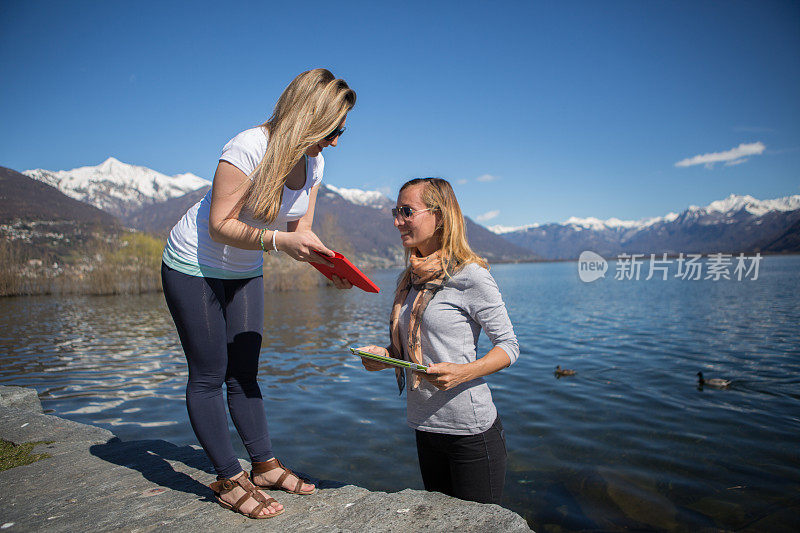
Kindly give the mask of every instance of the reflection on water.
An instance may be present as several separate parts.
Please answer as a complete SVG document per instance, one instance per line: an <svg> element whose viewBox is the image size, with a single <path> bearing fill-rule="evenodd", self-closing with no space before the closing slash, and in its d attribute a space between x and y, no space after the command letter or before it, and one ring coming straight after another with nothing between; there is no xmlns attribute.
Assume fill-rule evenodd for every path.
<svg viewBox="0 0 800 533"><path fill-rule="evenodd" d="M575 263L494 266L493 272L504 295L523 351L516 365L488 378L508 435L509 460L505 504L524 516L537 531L600 529L696 530L721 528L760 531L795 531L800 529L800 273L800 257L765 257L758 281L706 281L672 280L579 282ZM392 373L367 373L346 349L350 345L387 343L387 321L396 271L379 271L371 274L382 290L379 295L330 289L268 296L260 375L275 451L293 468L379 490L422 488L412 434L405 424L405 398L398 398ZM179 444L195 443L183 405L186 368L175 330L160 294L131 297L4 298L0 312L0 382L36 387L46 410L82 422L105 426L124 439L160 438ZM697 389L696 371L734 381L729 390ZM575 377L556 379L552 372L556 365L578 370ZM484 336L480 348L489 350Z"/></svg>

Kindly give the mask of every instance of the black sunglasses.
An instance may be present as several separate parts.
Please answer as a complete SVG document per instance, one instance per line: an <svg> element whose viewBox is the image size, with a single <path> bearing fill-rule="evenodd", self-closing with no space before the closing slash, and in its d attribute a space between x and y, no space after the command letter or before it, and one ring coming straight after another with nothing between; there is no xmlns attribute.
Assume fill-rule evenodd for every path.
<svg viewBox="0 0 800 533"><path fill-rule="evenodd" d="M414 209L408 206L402 206L398 208L392 208L391 211L392 216L396 219L400 215L405 219L409 219L416 213L433 210L431 208L421 209Z"/></svg>
<svg viewBox="0 0 800 533"><path fill-rule="evenodd" d="M342 127L336 129L326 136L323 138L327 141L331 141L340 136L345 132L346 128L347 127Z"/></svg>

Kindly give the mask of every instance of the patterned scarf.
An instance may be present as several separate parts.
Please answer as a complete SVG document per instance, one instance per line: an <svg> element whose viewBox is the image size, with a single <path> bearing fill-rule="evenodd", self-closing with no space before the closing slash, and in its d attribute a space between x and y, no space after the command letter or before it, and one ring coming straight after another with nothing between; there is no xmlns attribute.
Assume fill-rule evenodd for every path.
<svg viewBox="0 0 800 533"><path fill-rule="evenodd" d="M427 306L433 297L443 286L447 277L442 266L440 250L433 253L426 257L418 257L414 250L410 257L410 266L398 285L390 318L390 333L391 337L390 356L399 359L404 359L402 345L400 339L399 317L401 308L411 288L416 288L418 292L413 302L411 314L409 321L408 354L408 360L418 364L422 364L422 354L420 338L420 329L422 321L422 316ZM396 375L399 389L401 394L405 386L405 374L403 369L397 368ZM418 386L421 378L417 373L412 373L412 390Z"/></svg>

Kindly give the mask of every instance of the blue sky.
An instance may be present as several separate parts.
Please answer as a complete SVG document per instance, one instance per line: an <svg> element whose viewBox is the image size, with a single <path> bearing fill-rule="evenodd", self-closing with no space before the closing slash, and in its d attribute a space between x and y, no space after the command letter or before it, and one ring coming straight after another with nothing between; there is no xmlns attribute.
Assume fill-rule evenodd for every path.
<svg viewBox="0 0 800 533"><path fill-rule="evenodd" d="M491 225L560 222L571 216L634 219L660 215L721 199L734 192L762 199L800 194L800 10L798 2L463 2L280 2L48 2L3 0L0 11L0 165L20 170L43 168L54 170L99 164L108 156L170 174L190 172L210 179L222 145L237 132L264 121L284 87L301 71L322 65L348 81L359 97L338 148L326 151L326 181L336 186L383 190L394 198L401 183L413 177L436 175L452 180L465 214Z"/></svg>

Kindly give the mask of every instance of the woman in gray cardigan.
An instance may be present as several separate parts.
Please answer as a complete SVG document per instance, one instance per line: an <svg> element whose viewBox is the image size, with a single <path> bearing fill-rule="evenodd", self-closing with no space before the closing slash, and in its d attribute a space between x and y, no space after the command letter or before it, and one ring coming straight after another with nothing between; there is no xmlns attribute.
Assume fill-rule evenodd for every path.
<svg viewBox="0 0 800 533"><path fill-rule="evenodd" d="M407 422L415 431L420 468L426 490L440 492L463 499L487 503L501 503L506 466L505 435L488 386L483 378L512 364L519 356L519 346L500 293L485 261L471 250L467 241L463 217L451 185L440 177L409 180L401 189L393 213L395 226L399 229L409 265L400 277L390 318L391 343L388 347L366 346L362 350L428 365L428 373L396 370L401 389L408 382ZM479 358L476 344L482 329L494 347ZM375 371L393 367L377 361L362 359L366 370Z"/></svg>

